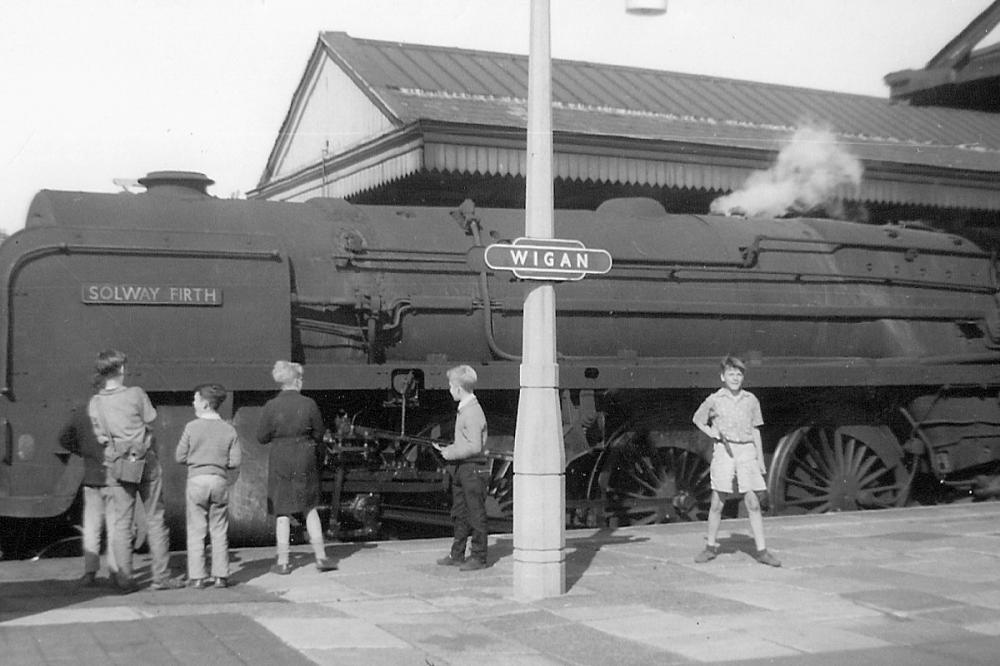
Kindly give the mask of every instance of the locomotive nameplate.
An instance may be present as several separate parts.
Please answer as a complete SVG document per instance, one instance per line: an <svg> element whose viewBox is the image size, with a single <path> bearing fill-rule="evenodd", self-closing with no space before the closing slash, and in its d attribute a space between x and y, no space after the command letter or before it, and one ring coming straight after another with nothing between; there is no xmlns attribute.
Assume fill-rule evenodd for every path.
<svg viewBox="0 0 1000 666"><path fill-rule="evenodd" d="M220 306L224 303L222 289L218 287L171 285L146 285L110 283L82 284L82 302L89 304L152 305Z"/></svg>
<svg viewBox="0 0 1000 666"><path fill-rule="evenodd" d="M511 270L517 278L540 280L578 280L588 275L609 273L612 265L611 255L604 249L587 249L581 241L564 239L543 239L519 237L512 244L500 243L490 245L485 249L485 264L495 270Z"/></svg>

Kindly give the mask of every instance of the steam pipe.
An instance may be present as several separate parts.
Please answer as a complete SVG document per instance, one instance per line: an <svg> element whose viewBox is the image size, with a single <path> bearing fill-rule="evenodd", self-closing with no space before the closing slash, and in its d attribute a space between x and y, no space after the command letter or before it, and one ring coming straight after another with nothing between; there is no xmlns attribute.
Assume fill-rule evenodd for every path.
<svg viewBox="0 0 1000 666"><path fill-rule="evenodd" d="M495 338L492 322L492 305L489 292L487 271L484 269L479 272L479 285L480 297L483 303L483 311L482 322L484 335L491 353L496 357L504 360L518 362L522 360L520 355L514 354L501 349ZM479 220L472 217L469 221L469 227L474 239L475 246L484 247L481 240Z"/></svg>

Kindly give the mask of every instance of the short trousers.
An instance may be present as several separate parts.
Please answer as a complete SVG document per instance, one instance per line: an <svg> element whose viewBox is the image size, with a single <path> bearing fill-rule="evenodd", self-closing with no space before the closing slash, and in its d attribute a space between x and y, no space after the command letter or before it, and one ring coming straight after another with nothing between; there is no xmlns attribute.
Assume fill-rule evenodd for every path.
<svg viewBox="0 0 1000 666"><path fill-rule="evenodd" d="M742 495L748 492L766 490L766 484L759 467L756 446L752 443L730 443L729 446L733 454L731 458L722 442L715 442L710 470L711 482L712 489L718 492L733 495Z"/></svg>

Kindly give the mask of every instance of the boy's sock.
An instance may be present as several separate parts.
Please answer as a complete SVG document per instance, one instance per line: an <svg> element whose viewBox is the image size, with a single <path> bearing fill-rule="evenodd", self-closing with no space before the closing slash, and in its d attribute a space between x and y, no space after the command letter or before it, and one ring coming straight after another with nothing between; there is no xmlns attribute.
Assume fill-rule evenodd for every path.
<svg viewBox="0 0 1000 666"><path fill-rule="evenodd" d="M322 525L317 512L311 511L306 517L306 525L311 545L314 551L314 555L317 561L325 559L326 555L325 548L325 544L322 531Z"/></svg>
<svg viewBox="0 0 1000 666"><path fill-rule="evenodd" d="M718 544L706 544L705 549L696 556L694 561L697 563L706 563L716 558L718 554L719 550Z"/></svg>
<svg viewBox="0 0 1000 666"><path fill-rule="evenodd" d="M289 561L290 537L290 518L286 516L281 516L276 519L276 540L277 562L280 565L287 565Z"/></svg>

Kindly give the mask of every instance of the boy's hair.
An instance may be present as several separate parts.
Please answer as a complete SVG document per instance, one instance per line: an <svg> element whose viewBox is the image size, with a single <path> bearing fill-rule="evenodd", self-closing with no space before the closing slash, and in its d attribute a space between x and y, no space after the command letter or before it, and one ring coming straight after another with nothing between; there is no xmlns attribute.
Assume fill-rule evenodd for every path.
<svg viewBox="0 0 1000 666"><path fill-rule="evenodd" d="M97 375L95 382L103 386L104 381L119 374L127 360L126 355L122 352L113 349L109 349L100 352L95 363L95 367Z"/></svg>
<svg viewBox="0 0 1000 666"><path fill-rule="evenodd" d="M214 411L218 409L226 399L228 394L226 389L222 385L215 383L208 383L196 386L195 391L207 402L209 407Z"/></svg>
<svg viewBox="0 0 1000 666"><path fill-rule="evenodd" d="M284 385L289 384L298 379L302 379L303 373L302 364L280 360L275 362L272 372L272 376L275 382Z"/></svg>
<svg viewBox="0 0 1000 666"><path fill-rule="evenodd" d="M721 372L725 372L727 369L732 368L740 371L741 373L746 374L746 364L739 358L732 355L727 355L720 363Z"/></svg>
<svg viewBox="0 0 1000 666"><path fill-rule="evenodd" d="M447 371L446 375L449 381L453 381L465 391L471 393L474 391L478 379L477 374L473 368L467 365L460 365L452 368Z"/></svg>

